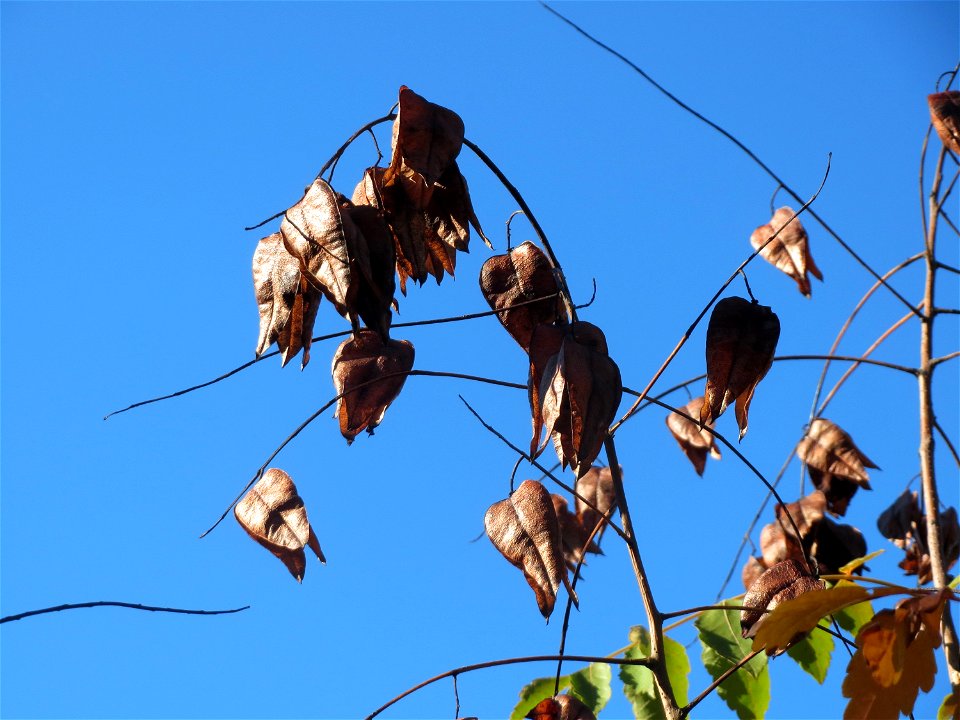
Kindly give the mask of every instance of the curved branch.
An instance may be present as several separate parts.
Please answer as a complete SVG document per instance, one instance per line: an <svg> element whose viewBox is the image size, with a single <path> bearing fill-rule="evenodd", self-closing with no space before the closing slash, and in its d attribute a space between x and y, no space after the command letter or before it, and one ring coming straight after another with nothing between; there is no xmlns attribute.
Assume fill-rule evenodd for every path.
<svg viewBox="0 0 960 720"><path fill-rule="evenodd" d="M494 174L518 204L531 225L540 242L543 247L557 280L564 302L572 320L577 321L576 307L572 299L563 270L542 228L522 196L493 161L474 143L465 138L463 142Z"/></svg>
<svg viewBox="0 0 960 720"><path fill-rule="evenodd" d="M19 620L29 617L68 610L98 607L119 607L144 611L196 615L220 615L237 613L249 609L249 605L238 608L223 610L196 610L145 605L115 601L95 601L93 602L66 604L33 610L0 618L0 624Z"/></svg>
<svg viewBox="0 0 960 720"><path fill-rule="evenodd" d="M830 402L849 377L853 374L863 361L862 360L848 368L835 384L814 415L820 418ZM867 357L899 328L914 316L907 313L877 338L867 349L863 354L863 358ZM919 369L916 374L919 376Z"/></svg>
<svg viewBox="0 0 960 720"><path fill-rule="evenodd" d="M781 232L786 228L816 200L823 188L830 171L830 155L828 155L827 167L820 185L814 194L790 219L744 260L722 285L702 310L654 375L628 411L609 429L611 435L636 412L637 408L688 340L697 326L709 310L724 291L750 262L778 237Z"/></svg>
<svg viewBox="0 0 960 720"><path fill-rule="evenodd" d="M213 385L234 375L260 362L280 354L280 349L263 354L209 381L165 395L134 403L122 409L111 412L104 416L104 420L140 407L187 394L194 391ZM392 324L390 328L405 328L465 321L500 314L525 305L536 303L551 297L555 297L558 293L542 297L515 303L503 308L455 316ZM352 334L353 330L349 329L312 338L311 343L315 343L347 336ZM577 306L579 308L585 307L592 303L592 298L590 302Z"/></svg>
<svg viewBox="0 0 960 720"><path fill-rule="evenodd" d="M404 698L431 684L449 677L455 676L482 669L514 664L557 661L560 657L556 655L538 655L533 656L509 658L459 667L437 675L410 688L386 703L367 716L364 720L371 720L384 711ZM569 655L565 658L572 661L592 663L597 662L619 665L649 666L648 658L640 658L632 659L612 657L577 655Z"/></svg>
<svg viewBox="0 0 960 720"><path fill-rule="evenodd" d="M666 89L638 66L620 53L588 33L581 27L541 0L542 6L587 39L623 62L674 103L728 139L742 151L770 177L775 181L798 203L803 202L801 197L740 140L720 126L695 110ZM878 275L876 271L858 254L814 211L810 209L809 213L838 244L861 266L913 312L917 312L903 296Z"/></svg>
<svg viewBox="0 0 960 720"><path fill-rule="evenodd" d="M337 402L344 396L368 386L389 378L404 376L416 376L445 377L468 380L517 389L526 389L526 385L477 376L447 372L420 370L409 370L382 374L376 378L356 385L332 398L303 422L281 443L258 469L252 478L238 495L229 505L215 523L202 533L199 537L204 538L218 526L246 493L263 475L267 467L279 453L309 425L318 417Z"/></svg>
<svg viewBox="0 0 960 720"><path fill-rule="evenodd" d="M843 324L827 354L828 358L834 354L856 316L869 299L881 286L879 280L863 295ZM808 422L812 422L816 414L816 410L830 364L830 360L826 360L816 387ZM897 273L924 257L924 253L920 252L899 263L887 271L883 276L884 281Z"/></svg>

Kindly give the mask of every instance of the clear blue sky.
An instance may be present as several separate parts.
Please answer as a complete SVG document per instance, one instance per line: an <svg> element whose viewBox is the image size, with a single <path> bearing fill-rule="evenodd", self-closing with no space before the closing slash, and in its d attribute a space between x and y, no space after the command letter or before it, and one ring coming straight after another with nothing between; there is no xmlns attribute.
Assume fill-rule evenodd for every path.
<svg viewBox="0 0 960 720"><path fill-rule="evenodd" d="M215 387L104 421L103 414L135 401L207 380L251 358L258 333L249 262L259 235L241 229L294 203L323 163L358 126L388 112L402 83L461 114L468 133L520 188L553 242L579 302L597 285L597 300L582 316L602 327L627 385L641 389L711 294L748 253L750 231L768 220L773 183L741 153L534 3L2 3L2 615L73 601L110 600L192 608L253 607L240 615L204 618L94 608L24 620L0 628L3 717L361 717L411 685L460 664L557 651L560 617L545 627L528 586L485 539L473 544L488 505L506 496L514 456L465 412L458 392L518 445L529 439L525 393L441 379L411 378L375 436L346 446L330 416L319 419L276 459L296 480L329 563L310 562L302 586L230 519L204 540L197 540L282 439L333 394L327 368L335 344L318 345L305 372L269 360ZM925 96L959 57L957 3L567 3L559 9L634 60L675 93L734 133L805 196L817 189L830 151L833 167L816 209L879 271L921 249L917 164L928 121ZM660 607L667 611L712 601L765 491L730 454L698 479L664 428L662 411L647 410L617 436L641 545ZM909 378L866 367L844 389L828 412L882 468L845 518L867 534L870 550L890 545L876 535L875 519L917 473L916 386ZM748 269L753 290L782 320L779 353L825 353L850 308L873 281L820 229L808 221L814 257L826 276L806 301L788 278L759 261ZM643 614L627 555L612 536L585 573L567 651L603 655L621 647ZM742 450L773 477L806 424L820 363L777 364L757 392ZM526 381L525 357L493 319L393 333L416 344L418 367ZM845 659L839 652L823 689L784 658L774 662L771 718L836 718ZM475 241L455 280L412 290L401 302L403 321L485 310L475 279L489 251ZM506 717L525 681L552 671L543 665L485 671L460 678L462 713ZM481 221L499 249L513 201L466 150L461 161ZM452 686L444 682L396 706L392 718L452 718ZM858 354L904 310L882 294L840 350ZM957 441L957 362L937 373L939 421ZM346 194L377 155L364 139L342 161L333 183ZM663 379L663 388L703 372L702 327ZM917 361L917 326L907 326L876 357L909 364ZM958 506L957 471L942 451L938 466L944 503ZM937 352L958 348L957 316L941 318ZM917 705L917 718L933 715L947 688L942 672L934 692ZM909 299L921 299L921 274L912 270L896 282ZM871 565L876 575L900 578L893 549ZM318 334L346 327L325 303L317 323ZM955 277L940 284L941 305L957 306ZM629 708L617 689L604 717L626 717ZM716 697L700 707L699 718L731 714ZM943 234L943 260L958 265L957 239ZM693 644L691 690L707 683ZM796 463L783 481L790 500L800 495ZM734 437L732 412L717 429ZM532 236L520 221L514 239Z"/></svg>

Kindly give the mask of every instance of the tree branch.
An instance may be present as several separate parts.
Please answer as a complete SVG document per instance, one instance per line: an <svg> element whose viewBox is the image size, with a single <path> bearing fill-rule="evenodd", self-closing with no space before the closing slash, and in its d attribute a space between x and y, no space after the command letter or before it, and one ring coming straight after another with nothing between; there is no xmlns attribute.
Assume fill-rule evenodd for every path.
<svg viewBox="0 0 960 720"><path fill-rule="evenodd" d="M82 603L66 604L23 612L18 614L10 615L0 618L0 624L19 620L29 617L69 610L98 607L119 607L151 612L160 612L195 615L217 615L237 613L249 609L249 605L238 608L223 610L198 610L153 606L115 601L96 601Z"/></svg>
<svg viewBox="0 0 960 720"><path fill-rule="evenodd" d="M614 56L631 68L645 80L678 106L728 139L743 152L798 203L802 203L803 199L767 165L740 140L717 124L695 110L658 83L637 65L620 53L591 35L578 25L541 0L542 6L591 42ZM897 298L913 312L916 312L911 304L898 292L877 274L875 270L857 253L814 211L810 209L809 213L838 244L859 264Z"/></svg>
<svg viewBox="0 0 960 720"><path fill-rule="evenodd" d="M371 720L384 711L404 698L434 683L446 678L460 675L478 670L514 664L557 661L560 657L556 655L539 655L533 656L510 658L463 666L442 673L420 683L406 690L383 705L367 716L365 720ZM565 658L571 661L592 663L599 662L617 665L646 666L650 664L647 658L640 658L632 659L602 656L570 655Z"/></svg>

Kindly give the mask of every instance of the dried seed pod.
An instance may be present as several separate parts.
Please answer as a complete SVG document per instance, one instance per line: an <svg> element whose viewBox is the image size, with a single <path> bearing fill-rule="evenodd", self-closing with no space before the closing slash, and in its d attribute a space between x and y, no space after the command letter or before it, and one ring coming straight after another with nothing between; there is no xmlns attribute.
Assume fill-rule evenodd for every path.
<svg viewBox="0 0 960 720"><path fill-rule="evenodd" d="M571 696L565 694L542 700L525 716L528 720L596 720L595 714L579 700Z"/></svg>
<svg viewBox="0 0 960 720"><path fill-rule="evenodd" d="M351 276L356 285L349 311L350 320L355 323L358 317L369 328L376 331L384 342L388 341L392 315L391 308L395 291L395 272L396 258L394 242L381 212L372 206L347 203L343 207L343 212L349 215L359 232L348 237L348 246L351 262Z"/></svg>
<svg viewBox="0 0 960 720"><path fill-rule="evenodd" d="M479 282L481 290L491 309L503 311L496 316L503 326L528 354L534 330L541 323L551 325L565 316L557 282L546 255L533 243L526 241L505 254L492 256L485 261L481 269ZM523 302L529 303L511 309L506 309ZM536 302L528 302L539 298L544 298Z"/></svg>
<svg viewBox="0 0 960 720"><path fill-rule="evenodd" d="M586 533L592 532L595 527L617 503L617 499L610 467L591 467L583 476L577 479L575 486L577 496L575 500L576 513ZM598 543L608 523L604 522L603 526L598 531L595 538ZM588 501L592 504L593 508L587 505L584 500Z"/></svg>
<svg viewBox="0 0 960 720"><path fill-rule="evenodd" d="M284 246L288 253L298 260L302 276L323 293L335 305L337 312L346 318L351 302L351 267L348 246L351 241L347 239L358 232L349 215L342 212L339 198L331 186L319 177L307 189L300 201L287 210L280 228Z"/></svg>
<svg viewBox="0 0 960 720"><path fill-rule="evenodd" d="M950 91L932 94L928 96L928 103L932 123L942 143L954 153L960 154L960 91Z"/></svg>
<svg viewBox="0 0 960 720"><path fill-rule="evenodd" d="M741 438L747 433L748 413L755 389L771 367L780 331L779 319L769 307L737 297L728 297L718 302L712 312L707 331L706 348L707 381L700 416L701 425L717 419L733 400L736 404L735 410Z"/></svg>
<svg viewBox="0 0 960 720"><path fill-rule="evenodd" d="M716 460L721 459L721 453L717 447L713 434L703 429L694 422L672 411L666 418L666 425L694 467L698 475L702 476L704 471L708 454ZM704 400L703 396L691 400L682 408L686 414L693 418L699 418ZM713 422L705 423L703 427L712 428Z"/></svg>
<svg viewBox="0 0 960 720"><path fill-rule="evenodd" d="M825 418L816 418L810 425L805 436L798 445L796 451L799 458L807 464L813 484L825 493L827 500L827 509L837 515L844 515L850 500L858 488L871 489L866 468L878 468L859 448L848 434L838 426Z"/></svg>
<svg viewBox="0 0 960 720"><path fill-rule="evenodd" d="M370 435L380 423L387 409L400 393L406 378L406 373L412 369L415 355L413 345L407 341L391 340L385 343L377 333L369 330L362 330L341 344L336 351L332 365L332 375L337 394L342 396L338 402L336 414L339 419L341 432L349 444L365 428Z"/></svg>
<svg viewBox="0 0 960 720"><path fill-rule="evenodd" d="M509 562L522 571L528 583L535 593L538 606L542 615L549 619L554 607L558 589L567 579L561 543L560 528L551 497L541 483L531 480L525 480L510 497L494 504L487 510L484 520L486 533L493 544Z"/></svg>
<svg viewBox="0 0 960 720"><path fill-rule="evenodd" d="M546 362L537 392L537 407L533 407L534 425L533 447L539 440L540 428L537 423L539 416L553 442L562 465L572 467L578 477L586 473L598 455L608 428L614 417L622 395L622 388L619 369L607 354L607 346L602 331L590 323L579 321L566 327L559 351ZM545 448L546 441L536 449L536 456ZM532 398L534 377L530 378L530 392ZM531 369L535 365L532 358Z"/></svg>
<svg viewBox="0 0 960 720"><path fill-rule="evenodd" d="M759 249L779 230L779 235L765 246L759 255L796 281L800 292L808 298L811 294L811 287L807 272L811 273L819 280L823 280L822 273L816 265L810 253L807 233L791 207L778 208L769 222L759 227L751 234L750 242L753 249Z"/></svg>
<svg viewBox="0 0 960 720"><path fill-rule="evenodd" d="M326 562L315 534L308 521L303 501L297 493L296 487L288 474L276 467L266 470L263 476L235 507L234 512L237 521L251 537L281 560L298 582L302 581L305 571L305 546L310 548L322 563Z"/></svg>
<svg viewBox="0 0 960 720"><path fill-rule="evenodd" d="M824 589L822 582L818 579L812 577L803 563L793 559L789 559L778 563L766 571L751 585L743 599L743 605L746 609L741 611L742 637L753 637L762 623L765 611L771 611L781 603L806 593ZM803 634L793 639L791 645L803 638Z"/></svg>
<svg viewBox="0 0 960 720"><path fill-rule="evenodd" d="M258 340L255 354L259 357L273 342L277 342L284 366L303 349L302 368L308 363L314 324L321 297L320 292L308 283L301 274L298 261L285 250L280 232L260 239L253 257L253 278L260 319Z"/></svg>
<svg viewBox="0 0 960 720"><path fill-rule="evenodd" d="M596 537L587 549L584 546L591 530L585 529L577 515L570 512L567 500L558 494L550 494L552 499L560 530L561 544L566 567L573 572L585 551L597 554L603 554L596 542Z"/></svg>

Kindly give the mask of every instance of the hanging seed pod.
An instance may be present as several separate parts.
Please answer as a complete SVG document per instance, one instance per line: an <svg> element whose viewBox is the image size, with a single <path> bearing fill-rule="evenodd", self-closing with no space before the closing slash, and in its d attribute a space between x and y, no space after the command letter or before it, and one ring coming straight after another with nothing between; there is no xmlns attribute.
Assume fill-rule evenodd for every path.
<svg viewBox="0 0 960 720"><path fill-rule="evenodd" d="M803 563L791 559L780 562L764 572L749 588L743 599L743 605L746 609L741 611L741 619L742 637L753 638L762 623L765 611L772 611L777 605L806 593L824 589L823 583L818 579L812 577ZM805 633L793 638L791 645L801 640Z"/></svg>
<svg viewBox="0 0 960 720"><path fill-rule="evenodd" d="M956 154L960 154L960 91L950 91L932 94L928 96L928 104L930 111L931 121L944 146Z"/></svg>
<svg viewBox="0 0 960 720"><path fill-rule="evenodd" d="M480 288L491 309L501 311L496 316L503 326L525 351L529 353L532 336L535 328L540 324L552 325L565 315L556 278L545 254L533 243L526 241L505 254L492 256L483 263L480 275ZM512 307L525 301L529 304ZM539 298L544 298L538 302L528 303Z"/></svg>
<svg viewBox="0 0 960 720"><path fill-rule="evenodd" d="M827 509L836 515L844 515L850 500L858 488L871 489L866 468L879 468L856 445L850 436L841 428L825 418L816 418L810 425L805 436L798 445L796 451L799 458L807 464L814 485L823 491L827 499Z"/></svg>
<svg viewBox="0 0 960 720"><path fill-rule="evenodd" d="M816 265L810 253L807 234L798 217L794 217L795 213L789 206L777 209L769 222L759 227L751 234L750 243L755 250L766 245L759 255L797 282L799 291L806 297L811 296L811 285L807 276L808 272L823 281L822 273ZM777 237L767 244L767 241L778 231Z"/></svg>
<svg viewBox="0 0 960 720"><path fill-rule="evenodd" d="M559 524L551 497L541 483L531 480L525 480L510 497L494 504L487 510L484 520L487 535L493 544L508 561L522 571L528 583L535 593L538 606L542 615L548 620L554 608L557 590L567 579Z"/></svg>
<svg viewBox="0 0 960 720"><path fill-rule="evenodd" d="M671 412L666 419L666 425L684 453L691 462L698 475L702 476L704 471L708 454L716 460L721 459L721 453L717 447L713 434L677 413ZM703 396L690 400L683 408L685 414L693 418L699 418L704 400ZM703 424L703 428L713 428L713 422Z"/></svg>
<svg viewBox="0 0 960 720"><path fill-rule="evenodd" d="M234 508L235 519L251 537L281 560L297 581L301 582L305 572L305 558L304 547L309 547L322 563L326 562L315 533L309 523L304 505L290 476L280 469L272 468L266 471L263 476Z"/></svg>
<svg viewBox="0 0 960 720"><path fill-rule="evenodd" d="M718 302L712 312L707 331L706 346L707 381L700 416L700 424L706 424L720 417L730 403L736 401L735 411L741 438L747 433L749 409L756 387L771 367L780 331L779 319L769 307L737 297L728 297Z"/></svg>
<svg viewBox="0 0 960 720"><path fill-rule="evenodd" d="M399 394L414 363L414 346L406 341L391 340L385 343L377 333L369 330L362 330L339 346L333 359L332 374L337 395L343 395L338 402L336 414L339 419L341 432L349 444L365 428L370 435L382 420L386 410Z"/></svg>

